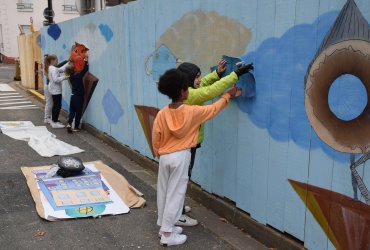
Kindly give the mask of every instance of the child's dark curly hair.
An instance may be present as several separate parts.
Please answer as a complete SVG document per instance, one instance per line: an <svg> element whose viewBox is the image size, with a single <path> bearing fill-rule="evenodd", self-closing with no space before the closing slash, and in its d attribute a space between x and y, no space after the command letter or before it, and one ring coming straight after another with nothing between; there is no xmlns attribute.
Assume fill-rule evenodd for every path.
<svg viewBox="0 0 370 250"><path fill-rule="evenodd" d="M168 96L174 102L178 100L181 94L181 90L187 90L188 86L188 79L186 75L179 70L177 69L172 69L168 70L161 76L159 80L158 87L159 92L163 94Z"/></svg>

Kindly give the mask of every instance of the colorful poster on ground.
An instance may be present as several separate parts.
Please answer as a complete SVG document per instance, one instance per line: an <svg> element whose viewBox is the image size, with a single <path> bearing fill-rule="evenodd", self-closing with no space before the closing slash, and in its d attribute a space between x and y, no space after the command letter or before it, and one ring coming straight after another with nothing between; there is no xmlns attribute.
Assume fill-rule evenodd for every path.
<svg viewBox="0 0 370 250"><path fill-rule="evenodd" d="M86 217L95 217L105 215L111 215L124 214L129 212L129 208L116 192L98 169L92 164L85 164L85 170L81 175L67 178L56 176L49 178L44 178L50 168L32 168L32 181L36 183L39 196L44 213L42 217L51 220L55 220Z"/></svg>

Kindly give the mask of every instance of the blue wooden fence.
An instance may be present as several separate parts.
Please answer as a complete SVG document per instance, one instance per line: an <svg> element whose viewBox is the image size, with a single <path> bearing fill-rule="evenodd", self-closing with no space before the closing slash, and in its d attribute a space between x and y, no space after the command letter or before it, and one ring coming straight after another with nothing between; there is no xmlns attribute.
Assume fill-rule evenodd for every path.
<svg viewBox="0 0 370 250"><path fill-rule="evenodd" d="M134 108L135 104L151 106L161 108L168 103L168 99L157 92L156 83L159 75L166 69L176 66L176 61L191 61L200 65L204 76L210 67L216 64L219 57L224 54L254 62L257 93L253 100L235 100L215 119L206 125L205 141L197 156L193 180L207 191L234 200L237 207L245 211L258 221L290 234L302 241L308 249L335 249L333 244L289 183L290 179L320 187L352 197L351 175L349 167L349 155L335 151L320 140L310 125L306 115L304 103L304 77L308 67L326 33L334 22L346 0L160 0L141 0L57 24L52 30L42 28L41 41L43 53L55 53L61 61L68 58L71 47L75 41L86 44L90 49L90 72L97 76L100 80L84 117L85 121L148 157L152 156ZM353 95L345 103L336 101L345 90L339 88L333 98L339 112L354 112L357 102ZM370 2L366 0L356 0L357 5L366 19L370 21ZM368 162L358 170L366 184L370 186L370 167ZM63 108L68 109L70 90L65 82L63 93Z"/></svg>

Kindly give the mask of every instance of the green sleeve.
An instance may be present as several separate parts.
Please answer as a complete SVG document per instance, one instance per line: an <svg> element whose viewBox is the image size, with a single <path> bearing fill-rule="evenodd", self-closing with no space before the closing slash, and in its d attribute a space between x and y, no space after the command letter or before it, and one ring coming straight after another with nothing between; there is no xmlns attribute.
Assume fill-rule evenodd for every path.
<svg viewBox="0 0 370 250"><path fill-rule="evenodd" d="M220 79L218 75L216 70L214 70L214 71L208 74L204 77L201 80L200 87L203 87L211 85L215 82L219 80Z"/></svg>
<svg viewBox="0 0 370 250"><path fill-rule="evenodd" d="M223 92L234 84L238 81L238 77L235 72L233 72L227 76L222 78L216 82L214 84L196 89L190 87L189 89L189 93L188 98L185 103L189 105L201 105L206 102L211 100L218 96L220 96Z"/></svg>

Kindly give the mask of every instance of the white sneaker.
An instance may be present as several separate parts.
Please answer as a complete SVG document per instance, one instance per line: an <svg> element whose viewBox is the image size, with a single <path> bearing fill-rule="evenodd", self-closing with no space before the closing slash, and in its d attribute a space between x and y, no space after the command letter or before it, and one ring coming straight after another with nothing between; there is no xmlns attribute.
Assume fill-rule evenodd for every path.
<svg viewBox="0 0 370 250"><path fill-rule="evenodd" d="M45 118L44 121L45 124L51 124L52 122L53 121L49 118Z"/></svg>
<svg viewBox="0 0 370 250"><path fill-rule="evenodd" d="M181 227L176 227L176 225L173 229L173 233L181 234L183 232L183 228ZM160 239L162 236L163 232L161 231L159 231L158 236Z"/></svg>
<svg viewBox="0 0 370 250"><path fill-rule="evenodd" d="M178 221L175 225L178 226L196 226L198 223L198 221L189 217L190 216L185 215L181 215L180 219Z"/></svg>
<svg viewBox="0 0 370 250"><path fill-rule="evenodd" d="M184 207L185 213L189 213L191 211L191 207L190 206L186 206Z"/></svg>
<svg viewBox="0 0 370 250"><path fill-rule="evenodd" d="M64 128L65 127L62 123L58 122L52 122L51 125L52 128Z"/></svg>
<svg viewBox="0 0 370 250"><path fill-rule="evenodd" d="M172 234L168 237L162 235L160 242L161 245L164 246L168 246L184 244L186 242L187 238L187 236L182 234L170 233Z"/></svg>

